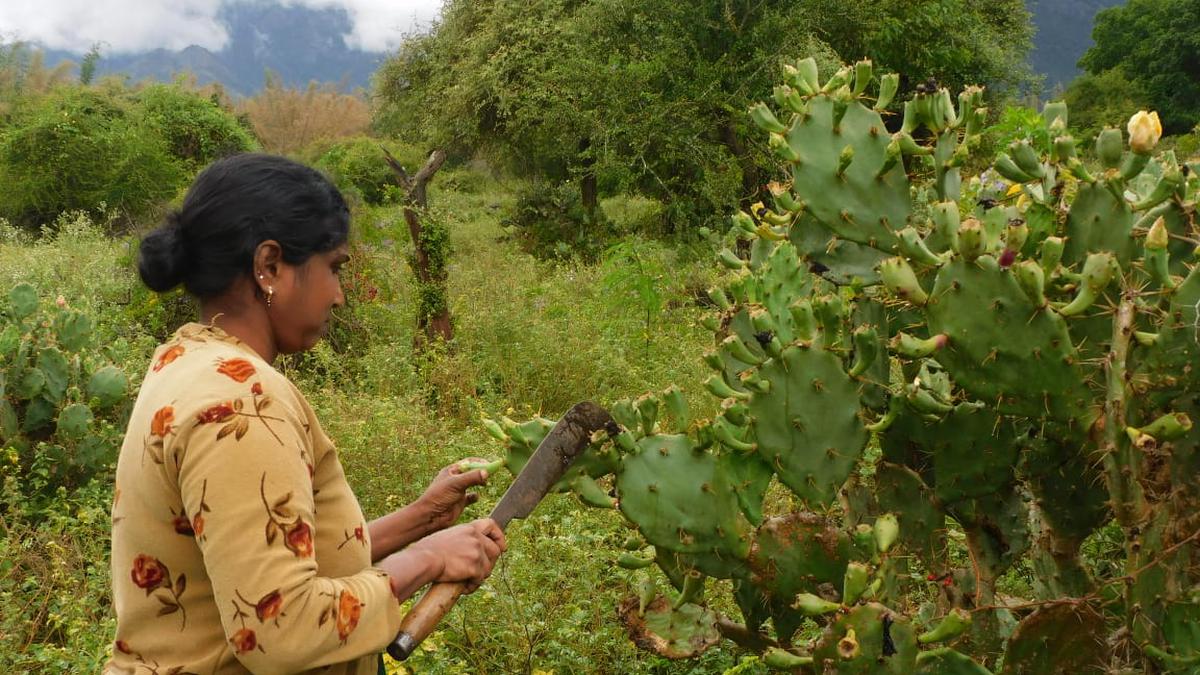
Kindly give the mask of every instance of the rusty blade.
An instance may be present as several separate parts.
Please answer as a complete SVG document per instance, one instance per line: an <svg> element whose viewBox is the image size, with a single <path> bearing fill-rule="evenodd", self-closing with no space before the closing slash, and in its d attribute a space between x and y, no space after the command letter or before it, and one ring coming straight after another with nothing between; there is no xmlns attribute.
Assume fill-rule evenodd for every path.
<svg viewBox="0 0 1200 675"><path fill-rule="evenodd" d="M556 482L561 479L575 459L590 445L592 433L600 429L616 430L616 425L607 411L589 400L576 404L566 413L545 437L489 516L504 530L511 519L527 517Z"/></svg>

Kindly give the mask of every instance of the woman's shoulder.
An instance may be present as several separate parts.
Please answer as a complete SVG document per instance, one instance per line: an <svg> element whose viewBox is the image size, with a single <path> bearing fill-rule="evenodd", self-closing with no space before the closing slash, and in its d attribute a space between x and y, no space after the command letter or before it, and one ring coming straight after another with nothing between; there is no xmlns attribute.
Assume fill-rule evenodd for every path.
<svg viewBox="0 0 1200 675"><path fill-rule="evenodd" d="M187 324L179 329L172 338L155 350L150 366L142 385L142 399L173 404L176 410L197 413L215 404L265 396L294 409L295 415L306 416L308 406L299 390L284 376L242 342L214 327L201 324Z"/></svg>

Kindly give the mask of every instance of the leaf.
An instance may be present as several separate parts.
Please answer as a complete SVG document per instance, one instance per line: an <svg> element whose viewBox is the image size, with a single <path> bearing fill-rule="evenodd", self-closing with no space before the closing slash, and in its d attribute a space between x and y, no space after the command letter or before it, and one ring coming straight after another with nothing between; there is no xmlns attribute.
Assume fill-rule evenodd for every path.
<svg viewBox="0 0 1200 675"><path fill-rule="evenodd" d="M243 408L243 401L240 399L235 399L232 403L233 410L236 412L241 412Z"/></svg>
<svg viewBox="0 0 1200 675"><path fill-rule="evenodd" d="M235 440L241 440L249 430L249 420L244 417L239 419L235 423L236 427Z"/></svg>
<svg viewBox="0 0 1200 675"><path fill-rule="evenodd" d="M172 614L179 611L179 605L172 605L163 607L158 611L157 616L160 617Z"/></svg>
<svg viewBox="0 0 1200 675"><path fill-rule="evenodd" d="M265 531L265 535L267 544L272 545L278 533L278 527L274 520L268 520Z"/></svg>
<svg viewBox="0 0 1200 675"><path fill-rule="evenodd" d="M294 494L290 491L275 501L273 505L273 509L277 509L285 505L289 502L293 495Z"/></svg>
<svg viewBox="0 0 1200 675"><path fill-rule="evenodd" d="M175 590L176 596L180 596L184 593L186 586L187 581L185 573L181 573L177 578L175 586Z"/></svg>
<svg viewBox="0 0 1200 675"><path fill-rule="evenodd" d="M264 395L258 406L259 411L264 410L271 404L272 400L269 395Z"/></svg>
<svg viewBox="0 0 1200 675"><path fill-rule="evenodd" d="M216 437L218 441L219 440L227 436L231 433L235 431L236 426L236 422L227 424L220 429Z"/></svg>
<svg viewBox="0 0 1200 675"><path fill-rule="evenodd" d="M327 622L329 614L329 609L322 610L319 620L319 626L323 626Z"/></svg>
<svg viewBox="0 0 1200 675"><path fill-rule="evenodd" d="M178 604L172 599L158 595L154 595L155 599L165 606L178 608Z"/></svg>

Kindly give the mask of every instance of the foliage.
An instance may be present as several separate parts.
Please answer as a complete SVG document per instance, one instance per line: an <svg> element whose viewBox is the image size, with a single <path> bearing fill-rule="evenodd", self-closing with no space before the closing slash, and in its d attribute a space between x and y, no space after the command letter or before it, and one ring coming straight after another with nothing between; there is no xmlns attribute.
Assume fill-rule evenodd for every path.
<svg viewBox="0 0 1200 675"><path fill-rule="evenodd" d="M665 306L649 349L645 348L641 318L626 311L601 283L607 270L573 261L540 263L503 236L497 217L513 200L511 187L484 173L471 173L468 182L481 187L469 193L448 192L440 179L431 184L430 201L438 206L455 252L449 268L449 298L458 312L455 352L418 365L410 350L417 297L411 276L401 259L408 240L398 206L356 209L353 261L343 278L352 299L334 322L352 347L339 352L324 340L302 363L281 363L305 393L339 449L350 482L369 517L380 516L416 497L439 468L463 457L487 454L490 445L476 427L479 414L558 412L588 394L609 401L668 378L698 387L704 372L685 356L701 348L709 337L694 327L698 312L687 290L711 276L708 262L674 254L660 243L646 246L673 271L659 288ZM461 604L408 666L428 673L554 671L676 674L721 671L735 660L729 651L714 650L697 664L678 664L636 651L610 617L623 589L621 573L609 556L596 554L625 535L608 530L606 518L561 495L541 504L531 520L510 526L510 553L487 584ZM101 480L77 491L56 496L37 525L7 513L0 528L0 672L97 672L114 635L108 576L108 510L112 484ZM107 235L104 226L74 215L55 224L52 235L40 236L0 225L0 289L26 280L50 298L60 294L95 323L95 339L105 354L137 380L161 334L194 317L172 297L157 298L140 287L133 266L136 238ZM470 516L483 516L504 491L504 480L486 489Z"/></svg>
<svg viewBox="0 0 1200 675"><path fill-rule="evenodd" d="M101 56L99 43L95 43L84 56L79 66L79 83L86 86L92 83L95 78L96 68Z"/></svg>
<svg viewBox="0 0 1200 675"><path fill-rule="evenodd" d="M539 257L566 257L576 253L594 260L613 231L602 210L589 213L583 204L578 186L571 182L555 184L542 181L533 181L518 192L517 199L510 212L505 215L502 224L513 229L533 254Z"/></svg>
<svg viewBox="0 0 1200 675"><path fill-rule="evenodd" d="M763 104L749 111L791 174L770 187L774 205L734 215L732 235L746 243L748 259L725 247L717 257L730 272L708 293L718 310L703 320L717 345L701 358L714 372L703 387L721 401L719 414L697 416L678 387L617 402L609 408L620 427L595 441L556 487L599 509L615 509L638 532L623 543L618 565L634 571L657 566L662 575L630 574L635 591L618 609L634 643L667 657L695 657L725 637L762 654L762 663L776 669L820 673L1189 671L1200 657L1192 629L1197 614L1196 511L1200 496L1194 477L1200 441L1196 362L1200 355L1200 266L1194 265L1199 232L1191 218L1200 185L1169 151L1151 157L1160 137L1156 122L1141 114L1129 122L1129 146L1117 129L1102 133L1085 165L1065 124L1066 106L1048 105L1032 138L1015 138L988 165L1005 183L995 198L964 194L962 173L979 147L986 113L979 88L968 88L955 100L946 89L926 90L905 103L901 130L889 135L869 90L874 68L865 61L819 78L815 61L799 61L787 79L802 95L778 97L779 115ZM537 416L521 424L504 415L484 425L505 449L504 464L516 473L553 423ZM1009 584L1025 597L1001 600L1001 579L1023 566L1035 572L1034 584ZM1081 555L1088 538L1119 559L1089 566ZM745 625L719 618L730 602L704 589L731 592ZM1002 125L1014 130L1034 124L1018 111Z"/></svg>
<svg viewBox="0 0 1200 675"><path fill-rule="evenodd" d="M166 143L172 155L182 161L189 171L195 172L215 160L227 155L254 150L257 144L251 135L230 112L222 108L216 95L206 99L179 85L152 84L136 92L135 102L144 119Z"/></svg>
<svg viewBox="0 0 1200 675"><path fill-rule="evenodd" d="M0 43L0 127L11 120L14 115L27 103L70 81L71 64L65 61L51 70L45 66L43 52L19 41L8 43Z"/></svg>
<svg viewBox="0 0 1200 675"><path fill-rule="evenodd" d="M925 2L914 13L908 3L842 2L706 2L686 4L623 0L576 3L563 0L541 0L533 6L450 2L430 34L412 37L376 74L377 128L466 156L482 151L522 173L558 184L573 179L584 190L593 177L604 194L633 190L664 203L667 229L703 224L759 190L759 175L772 165L763 148L747 142L745 122L740 114L755 92L767 89L780 57L776 45L785 35L792 55L821 49L828 61L874 53L918 82L933 74L946 81L987 80L1000 85L1021 81L1023 71L1018 65L1029 43L1028 16L1020 2L989 3Z"/></svg>
<svg viewBox="0 0 1200 675"><path fill-rule="evenodd" d="M660 288L668 271L660 251L647 242L633 237L609 247L604 253L602 267L605 271L603 284L613 300L614 310L633 309L643 318L643 333L646 347L652 342L655 321L659 319L664 307L663 297Z"/></svg>
<svg viewBox="0 0 1200 675"><path fill-rule="evenodd" d="M370 123L369 106L360 93L341 93L334 85L312 83L304 88L285 87L278 76L268 72L263 89L253 96L239 101L236 108L239 115L247 119L266 152L292 155L308 151L315 144L319 146L364 134Z"/></svg>
<svg viewBox="0 0 1200 675"><path fill-rule="evenodd" d="M94 342L92 321L86 315L68 308L64 297L52 308L42 308L36 289L31 284L17 284L8 295L0 319L0 355L4 364L0 372L0 447L6 448L13 465L5 470L8 477L21 484L29 503L25 504L0 503L6 513L25 507L38 509L61 490L74 490L112 466L123 433L121 429L128 407L128 375L101 356Z"/></svg>
<svg viewBox="0 0 1200 675"><path fill-rule="evenodd" d="M388 199L391 191L397 188L397 178L384 159L383 147L410 169L418 164L418 157L412 150L364 136L359 136L338 141L329 147L316 161L316 166L328 173L342 191L355 196L369 205L381 205Z"/></svg>
<svg viewBox="0 0 1200 675"><path fill-rule="evenodd" d="M1095 74L1086 73L1073 80L1065 91L1064 98L1071 112L1070 125L1084 138L1092 138L1113 120L1126 119L1139 109L1154 108L1139 82L1126 77L1124 67L1115 67Z"/></svg>
<svg viewBox="0 0 1200 675"><path fill-rule="evenodd" d="M126 217L137 217L174 194L185 178L184 169L172 155L165 141L121 98L90 89L63 87L55 90L29 106L6 128L0 130L0 214L17 224L33 227L52 222L63 211L84 210L95 211L101 204Z"/></svg>
<svg viewBox="0 0 1200 675"><path fill-rule="evenodd" d="M1200 121L1200 74L1195 67L1196 55L1200 50L1200 7L1190 0L1131 0L1123 5L1103 10L1096 15L1093 33L1094 45L1082 57L1080 65L1095 76L1119 67L1144 93L1146 104L1160 112L1166 133L1184 133Z"/></svg>
<svg viewBox="0 0 1200 675"><path fill-rule="evenodd" d="M109 508L112 496L110 479L98 479L74 491L61 490L36 518L31 518L20 509L0 509L0 637L0 671L18 673L99 672L110 651L117 624L112 613L109 564L110 528ZM21 505L33 498L15 474L11 457L0 457L0 504Z"/></svg>

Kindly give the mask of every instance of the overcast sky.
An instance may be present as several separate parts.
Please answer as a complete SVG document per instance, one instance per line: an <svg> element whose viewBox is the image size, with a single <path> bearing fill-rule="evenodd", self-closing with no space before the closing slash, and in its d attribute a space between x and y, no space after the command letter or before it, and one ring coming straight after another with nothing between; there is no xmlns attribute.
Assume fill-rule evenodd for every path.
<svg viewBox="0 0 1200 675"><path fill-rule="evenodd" d="M99 41L109 53L135 52L158 48L177 50L193 44L218 52L229 38L217 15L221 5L265 0L0 0L0 41L15 39L41 43L47 47L80 53ZM420 27L427 27L440 8L442 0L273 0L288 5L302 5L318 8L340 7L346 9L355 27L346 40L350 46L369 51L382 51L395 48L404 34Z"/></svg>

